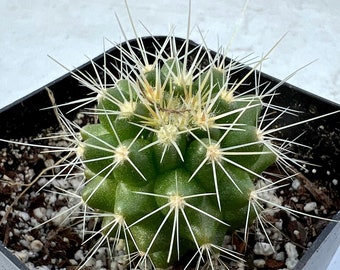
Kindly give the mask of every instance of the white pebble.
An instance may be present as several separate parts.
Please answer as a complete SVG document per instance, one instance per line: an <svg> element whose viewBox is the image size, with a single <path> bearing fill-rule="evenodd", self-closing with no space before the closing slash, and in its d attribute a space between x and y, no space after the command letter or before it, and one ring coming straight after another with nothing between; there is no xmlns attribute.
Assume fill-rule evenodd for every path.
<svg viewBox="0 0 340 270"><path fill-rule="evenodd" d="M78 262L76 260L72 259L71 260L70 258L69 263L74 266L78 265Z"/></svg>
<svg viewBox="0 0 340 270"><path fill-rule="evenodd" d="M264 259L255 259L253 262L254 266L258 268L264 268L266 263Z"/></svg>
<svg viewBox="0 0 340 270"><path fill-rule="evenodd" d="M19 212L18 213L19 218L20 217L25 221L31 220L30 219L30 217L28 213L27 212L23 212L21 211Z"/></svg>
<svg viewBox="0 0 340 270"><path fill-rule="evenodd" d="M64 189L65 190L69 188L70 187L70 183L69 182L64 180L65 179L60 179L62 180L54 180L54 182L53 182L55 187Z"/></svg>
<svg viewBox="0 0 340 270"><path fill-rule="evenodd" d="M103 261L99 260L98 259L95 263L95 267L96 269L100 268L104 266Z"/></svg>
<svg viewBox="0 0 340 270"><path fill-rule="evenodd" d="M52 193L50 194L48 194L50 195L46 197L46 203L52 205L57 201L57 197L56 194Z"/></svg>
<svg viewBox="0 0 340 270"><path fill-rule="evenodd" d="M116 252L117 251L126 249L125 248L125 241L121 239L120 239L115 247Z"/></svg>
<svg viewBox="0 0 340 270"><path fill-rule="evenodd" d="M80 261L84 259L85 258L82 250L79 250L75 253L74 258L75 260Z"/></svg>
<svg viewBox="0 0 340 270"><path fill-rule="evenodd" d="M34 237L31 235L24 235L24 238L28 241L30 242L34 240Z"/></svg>
<svg viewBox="0 0 340 270"><path fill-rule="evenodd" d="M273 255L274 259L278 261L284 261L285 259L285 254L282 250L282 252L279 252Z"/></svg>
<svg viewBox="0 0 340 270"><path fill-rule="evenodd" d="M298 257L298 253L296 249L296 246L290 242L287 242L285 245L285 249L288 257L292 258L296 258Z"/></svg>
<svg viewBox="0 0 340 270"><path fill-rule="evenodd" d="M46 168L50 168L51 167L55 164L54 160L50 158L50 159L45 160L44 163Z"/></svg>
<svg viewBox="0 0 340 270"><path fill-rule="evenodd" d="M83 265L89 267L93 267L94 266L96 261L95 260L94 258L91 258Z"/></svg>
<svg viewBox="0 0 340 270"><path fill-rule="evenodd" d="M52 220L53 224L58 226L59 225L63 224L67 224L68 222L67 218L69 214L69 208L65 206L64 206L58 211L60 212L56 212Z"/></svg>
<svg viewBox="0 0 340 270"><path fill-rule="evenodd" d="M333 179L332 181L333 185L337 186L338 184L338 180L337 179Z"/></svg>
<svg viewBox="0 0 340 270"><path fill-rule="evenodd" d="M44 216L45 218L46 214L46 208L42 207L37 207L39 208L35 208L33 211L34 216L39 219L43 219Z"/></svg>
<svg viewBox="0 0 340 270"><path fill-rule="evenodd" d="M75 179L71 179L70 182L71 185L74 190L77 190L82 182L81 179L82 178L73 178Z"/></svg>
<svg viewBox="0 0 340 270"><path fill-rule="evenodd" d="M298 190L300 188L301 184L299 180L297 179L295 179L292 183L292 187L294 190Z"/></svg>
<svg viewBox="0 0 340 270"><path fill-rule="evenodd" d="M294 196L290 198L293 202L297 203L298 202L298 198Z"/></svg>
<svg viewBox="0 0 340 270"><path fill-rule="evenodd" d="M288 269L294 269L297 264L299 260L296 258L287 258L285 262L286 265Z"/></svg>
<svg viewBox="0 0 340 270"><path fill-rule="evenodd" d="M29 249L30 245L30 242L25 239L20 239L19 242L23 247L24 245L24 247Z"/></svg>
<svg viewBox="0 0 340 270"><path fill-rule="evenodd" d="M293 233L296 237L299 237L300 233L298 230L294 230Z"/></svg>
<svg viewBox="0 0 340 270"><path fill-rule="evenodd" d="M304 207L304 211L306 212L310 212L315 210L317 205L316 202L311 202L307 203Z"/></svg>
<svg viewBox="0 0 340 270"><path fill-rule="evenodd" d="M282 235L281 235L280 231L276 231L276 229L271 236L271 239L274 240L278 240L278 241L282 239Z"/></svg>
<svg viewBox="0 0 340 270"><path fill-rule="evenodd" d="M20 251L16 251L15 250L14 255L17 257L24 263L26 263L28 261L29 255L27 250L22 250Z"/></svg>
<svg viewBox="0 0 340 270"><path fill-rule="evenodd" d="M69 239L65 237L63 237L63 242L68 243L69 243Z"/></svg>
<svg viewBox="0 0 340 270"><path fill-rule="evenodd" d="M43 244L40 240L34 240L30 243L30 247L32 251L37 253L41 251L44 245Z"/></svg>
<svg viewBox="0 0 340 270"><path fill-rule="evenodd" d="M25 179L30 181L34 176L35 174L33 169L29 169L26 173L25 175Z"/></svg>
<svg viewBox="0 0 340 270"><path fill-rule="evenodd" d="M234 262L235 268L235 269L240 270L245 270L247 268L245 262L241 261L236 261L238 262Z"/></svg>
<svg viewBox="0 0 340 270"><path fill-rule="evenodd" d="M298 253L295 245L289 242L285 244L285 249L287 254L287 258L285 262L288 269L294 269L298 261Z"/></svg>
<svg viewBox="0 0 340 270"><path fill-rule="evenodd" d="M282 230L282 228L283 222L281 218L279 221L275 222L275 226L278 230Z"/></svg>
<svg viewBox="0 0 340 270"><path fill-rule="evenodd" d="M111 262L110 266L112 267L109 269L117 270L118 268L118 263L116 261L112 261L114 262Z"/></svg>
<svg viewBox="0 0 340 270"><path fill-rule="evenodd" d="M255 239L256 241L260 241L260 242L264 241L265 237L265 236L260 230L256 230L255 235Z"/></svg>
<svg viewBox="0 0 340 270"><path fill-rule="evenodd" d="M274 252L273 248L272 247L269 243L265 243L257 242L254 247L254 253L258 255L263 255L268 256L273 254Z"/></svg>
<svg viewBox="0 0 340 270"><path fill-rule="evenodd" d="M31 270L35 269L35 265L31 262L27 262L26 264L25 262L25 266L29 269Z"/></svg>
<svg viewBox="0 0 340 270"><path fill-rule="evenodd" d="M43 186L49 181L45 178L43 177L39 179L37 183L38 183L39 186Z"/></svg>
<svg viewBox="0 0 340 270"><path fill-rule="evenodd" d="M232 238L230 235L225 235L223 243L223 246L225 246L231 243L232 241L231 242Z"/></svg>

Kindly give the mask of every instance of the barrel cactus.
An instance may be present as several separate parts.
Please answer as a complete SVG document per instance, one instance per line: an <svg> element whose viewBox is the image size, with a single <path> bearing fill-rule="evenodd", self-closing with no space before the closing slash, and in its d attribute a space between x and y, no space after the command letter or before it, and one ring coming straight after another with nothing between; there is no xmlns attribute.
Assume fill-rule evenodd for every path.
<svg viewBox="0 0 340 270"><path fill-rule="evenodd" d="M135 61L126 69L122 67L118 77L111 74L112 84L95 83L94 90L96 94L96 114L98 122L81 128L76 152L84 167L85 180L81 193L83 203L100 217L102 221L99 233L103 235L98 245L106 239L113 239L117 245L123 238L126 252L126 263L148 264L156 268L167 268L189 254L197 258L197 267L204 263L212 266L216 261L225 264L219 258L220 254L234 260L239 255L221 246L226 232L246 227L258 216L261 209L255 180L260 179L267 181L261 173L284 156L272 142L270 132L262 130L264 113L269 107L263 101L258 88L252 89L245 94L236 94L243 81L232 83L230 74L241 67L238 63L227 63L222 55L213 56L202 45L196 52L196 57L189 52L188 39L177 49L174 38L169 38L151 59L142 48L132 48L128 51L121 49L123 62ZM165 46L170 47L169 53L164 50ZM253 73L253 68L243 79ZM210 59L206 64L202 59Z"/></svg>

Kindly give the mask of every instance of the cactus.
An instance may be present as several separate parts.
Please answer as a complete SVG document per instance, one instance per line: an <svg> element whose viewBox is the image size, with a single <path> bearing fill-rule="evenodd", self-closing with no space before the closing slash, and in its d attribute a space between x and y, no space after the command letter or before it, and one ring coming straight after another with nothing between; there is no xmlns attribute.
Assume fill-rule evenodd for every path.
<svg viewBox="0 0 340 270"><path fill-rule="evenodd" d="M194 263L197 270L203 265L214 270L217 263L226 266L228 260L242 260L241 255L232 250L227 249L222 245L225 234L245 227L245 242L248 228L256 218L264 229L264 221L262 217L264 203L279 209L286 209L275 196L268 197L265 193L273 193L279 184L291 176L283 177L275 185L263 175L267 168L276 163L288 172L291 164L299 165L300 161L287 157L287 142L274 137L274 133L289 126L272 129L273 123L283 114L288 112L287 108L280 109L270 104L278 86L262 91L259 83L242 92L243 82L251 75L257 76L256 69L268 55L266 55L238 81L230 75L244 69L243 65L226 59L223 53L213 54L203 46L192 46L188 38L179 44L173 36L168 36L162 44L154 38L155 52L146 51L141 37L117 47L122 57L118 60L119 72L110 71L105 64L103 71L112 83L102 83L100 76L97 82L85 74L73 73L78 80L96 93L95 101L96 107L94 114L99 121L80 128L73 123L64 122L72 132L76 147L75 151L84 171L85 181L79 192L83 201L78 205L85 205L85 221L94 217L101 220L101 227L93 236L101 235L100 239L88 255L88 260L104 242L113 240L113 246L124 244L125 256L122 262L134 268L137 264L143 269L163 269L173 265L178 261L188 265ZM282 111L277 118L266 120L272 109ZM299 212L289 208L292 214ZM77 133L73 129L79 129L79 137Z"/></svg>
<svg viewBox="0 0 340 270"><path fill-rule="evenodd" d="M268 182L261 173L277 161L285 159L278 146L272 143L271 132L260 129L268 106L264 103L257 87L246 94L235 94L242 82L232 83L230 73L241 68L234 62L227 63L221 55L214 57L201 46L195 59L188 62L194 57L188 50L188 39L179 50L176 46L175 40L172 36L160 47L171 46L171 53L157 52L151 64L147 57L147 53L141 49L121 50L127 58L136 60L139 53L145 56L133 64L132 71L122 69L119 77L111 75L113 82L109 87L98 84L96 91L96 114L99 120L97 124L90 124L80 129L81 138L78 142L77 153L83 164L86 179L81 194L84 204L95 212L102 213L102 239L113 238L116 245L121 238L125 240L130 262L134 254L140 255L137 264L150 264L157 268L167 268L187 254L198 253L197 267L201 264L203 254L218 260L219 255L225 255L232 259L238 257L235 253L222 247L225 233L246 227L258 216L261 209L257 202L259 197L255 183L258 178ZM202 62L205 57L211 60L205 67ZM252 73L253 68L243 80Z"/></svg>

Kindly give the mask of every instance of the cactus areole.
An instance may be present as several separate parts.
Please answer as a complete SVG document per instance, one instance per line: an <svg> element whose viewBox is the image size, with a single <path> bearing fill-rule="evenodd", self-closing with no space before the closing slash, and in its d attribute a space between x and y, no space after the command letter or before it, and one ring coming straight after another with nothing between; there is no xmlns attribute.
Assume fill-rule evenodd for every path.
<svg viewBox="0 0 340 270"><path fill-rule="evenodd" d="M182 259L183 255L198 252L200 257L208 248L214 254L219 254L225 234L244 227L256 218L256 209L250 204L255 187L255 179L261 178L261 173L277 160L277 154L268 137L263 136L259 126L265 106L257 88L249 89L248 94L239 94L237 90L243 82L231 82L231 73L243 67L233 62L226 64L223 56L213 57L203 46L197 55L191 55L186 42L178 49L173 39L168 39L166 45L172 49L167 53L161 46L151 61L145 51L137 50L142 57L137 58L136 49L122 50L122 59L129 63L129 72L122 67L119 77L112 76L113 84L98 87L96 113L99 122L82 127L77 153L83 162L87 181L82 191L82 199L86 205L96 211L107 214L102 222L102 233L108 237L124 240L128 254L138 253L142 262L149 262L156 268L165 268ZM203 64L203 59L209 59L208 63Z"/></svg>

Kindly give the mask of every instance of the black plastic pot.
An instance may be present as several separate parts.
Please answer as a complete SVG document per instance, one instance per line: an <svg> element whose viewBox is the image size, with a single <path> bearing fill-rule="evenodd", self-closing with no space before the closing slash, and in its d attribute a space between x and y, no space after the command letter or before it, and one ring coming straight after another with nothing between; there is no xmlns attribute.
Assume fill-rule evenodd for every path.
<svg viewBox="0 0 340 270"><path fill-rule="evenodd" d="M89 92L74 79L71 74L67 74L12 104L0 110L0 139L15 139L30 136L36 136L41 129L59 124L52 110L40 110L50 106L50 100L45 89L47 87L53 91L57 105L87 96ZM293 139L304 133L297 141L312 146L308 149L297 147L293 150L298 153L297 157L318 165L317 173L313 173L309 167L305 173L309 179L323 179L327 180L336 179L340 180L340 115L331 115L331 116L280 131L279 137ZM284 115L275 125L287 125L291 123L311 118L340 109L339 105L311 94L286 83L277 89L277 94L273 100L274 104L303 112L297 115ZM330 224L319 237L312 248L305 255L301 260L296 269L302 269L312 255L313 251L317 251L319 246L331 231L335 224ZM143 42L147 51L154 51L158 41L161 45L166 37L145 37ZM106 59L114 65L119 65L120 50L115 47L106 52L113 57ZM279 83L277 79L262 73L261 78L261 83L268 83L273 86ZM95 76L92 64L88 62L77 69ZM250 76L239 91L250 89L254 84L253 76ZM26 269L12 256L8 256L9 260L13 261L13 269ZM233 75L234 80L243 76L250 69L246 68ZM101 55L93 60L98 66L103 66L105 58ZM198 50L197 45L191 41L190 46L193 56ZM176 41L179 49L184 40L179 38ZM71 106L66 106L60 108L65 114ZM5 251L4 256L8 254L0 242L0 253ZM72 120L76 111L66 115ZM132 47L137 46L136 41L129 41ZM0 265L3 260L0 255ZM340 234L338 227L336 234Z"/></svg>

